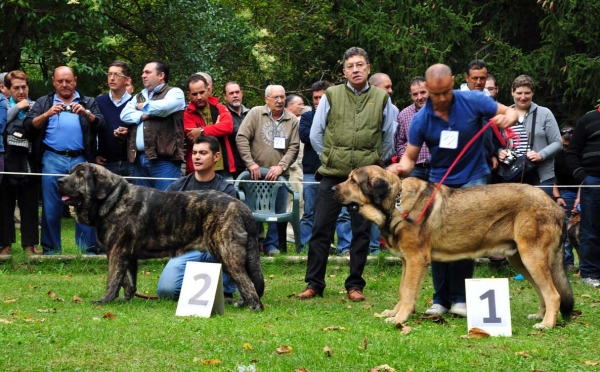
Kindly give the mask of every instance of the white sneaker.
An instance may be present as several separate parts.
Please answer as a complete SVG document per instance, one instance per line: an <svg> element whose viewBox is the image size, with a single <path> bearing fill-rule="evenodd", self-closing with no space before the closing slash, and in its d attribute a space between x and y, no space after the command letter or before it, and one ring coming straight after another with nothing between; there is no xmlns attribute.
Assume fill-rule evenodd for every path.
<svg viewBox="0 0 600 372"><path fill-rule="evenodd" d="M467 315L467 308L466 303L454 303L449 311L449 313L457 315L462 317L466 317Z"/></svg>
<svg viewBox="0 0 600 372"><path fill-rule="evenodd" d="M440 316L448 312L448 309L443 306L439 304L433 304L430 308L425 311L425 314L428 315L436 315Z"/></svg>
<svg viewBox="0 0 600 372"><path fill-rule="evenodd" d="M587 284L597 288L600 287L600 281L599 279L589 278L581 278L581 282L585 284Z"/></svg>

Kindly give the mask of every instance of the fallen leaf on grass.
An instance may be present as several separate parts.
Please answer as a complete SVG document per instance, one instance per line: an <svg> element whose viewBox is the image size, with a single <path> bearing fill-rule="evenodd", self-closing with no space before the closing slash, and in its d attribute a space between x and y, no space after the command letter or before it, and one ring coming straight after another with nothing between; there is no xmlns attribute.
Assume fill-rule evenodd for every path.
<svg viewBox="0 0 600 372"><path fill-rule="evenodd" d="M12 322L12 321L8 319L0 318L0 323L9 324L13 323Z"/></svg>
<svg viewBox="0 0 600 372"><path fill-rule="evenodd" d="M245 343L242 345L243 349L248 350L253 350L253 348L249 343Z"/></svg>
<svg viewBox="0 0 600 372"><path fill-rule="evenodd" d="M71 274L67 274L69 275L63 276L68 279L72 278L73 275Z"/></svg>
<svg viewBox="0 0 600 372"><path fill-rule="evenodd" d="M324 328L321 330L326 331L343 330L343 331L348 330L344 327L338 326L329 326Z"/></svg>
<svg viewBox="0 0 600 372"><path fill-rule="evenodd" d="M37 286L29 285L27 286L31 289L35 289L39 287Z"/></svg>
<svg viewBox="0 0 600 372"><path fill-rule="evenodd" d="M64 302L64 299L59 297L57 297L57 296L54 292L50 291L49 290L48 295L49 297L54 299L55 301Z"/></svg>
<svg viewBox="0 0 600 372"><path fill-rule="evenodd" d="M292 347L284 345L282 345L276 349L276 352L279 354L287 354L292 352Z"/></svg>
<svg viewBox="0 0 600 372"><path fill-rule="evenodd" d="M468 335L469 333L469 338L475 338L477 339L490 337L490 334L480 328L474 327L470 329L469 330Z"/></svg>
<svg viewBox="0 0 600 372"><path fill-rule="evenodd" d="M95 321L100 321L101 319L97 317L93 317L92 320Z"/></svg>
<svg viewBox="0 0 600 372"><path fill-rule="evenodd" d="M370 369L369 372L382 372L380 371L387 372L396 372L396 370L388 365L386 364L378 366L377 366Z"/></svg>
<svg viewBox="0 0 600 372"><path fill-rule="evenodd" d="M332 357L332 350L327 346L326 345L323 349L323 350L328 357Z"/></svg>
<svg viewBox="0 0 600 372"><path fill-rule="evenodd" d="M412 330L412 328L404 325L401 323L397 323L394 327L401 330L401 334L407 334L411 332Z"/></svg>
<svg viewBox="0 0 600 372"><path fill-rule="evenodd" d="M363 309L368 309L372 308L372 305L368 304L364 304L366 305L363 305Z"/></svg>
<svg viewBox="0 0 600 372"><path fill-rule="evenodd" d="M269 274L269 278L272 279L275 277L275 276L271 274L270 276Z"/></svg>
<svg viewBox="0 0 600 372"><path fill-rule="evenodd" d="M202 359L200 360L203 365L220 365L221 363L221 361L217 359L208 359L206 360Z"/></svg>
<svg viewBox="0 0 600 372"><path fill-rule="evenodd" d="M520 352L516 352L515 355L519 355L525 358L532 358L532 356L527 353L523 351L518 351Z"/></svg>
<svg viewBox="0 0 600 372"><path fill-rule="evenodd" d="M102 317L104 319L108 318L108 319L112 320L116 319L116 315L112 314L114 313L109 312L105 313Z"/></svg>
<svg viewBox="0 0 600 372"><path fill-rule="evenodd" d="M8 299L10 300L5 300L4 302L5 304L12 303L16 302L18 300L14 299Z"/></svg>
<svg viewBox="0 0 600 372"><path fill-rule="evenodd" d="M598 362L587 360L588 361L583 361L584 364L589 365L595 366L599 364L599 362Z"/></svg>
<svg viewBox="0 0 600 372"><path fill-rule="evenodd" d="M72 301L73 299L73 302L77 303L81 303L83 300L77 296L75 295L74 294Z"/></svg>
<svg viewBox="0 0 600 372"><path fill-rule="evenodd" d="M584 298L591 298L591 295L585 294L574 294L574 296Z"/></svg>
<svg viewBox="0 0 600 372"><path fill-rule="evenodd" d="M18 312L14 312L10 314L11 316L15 317L19 316L19 313Z"/></svg>
<svg viewBox="0 0 600 372"><path fill-rule="evenodd" d="M37 312L40 313L54 313L58 310L56 308L52 308L50 309L37 309Z"/></svg>
<svg viewBox="0 0 600 372"><path fill-rule="evenodd" d="M367 350L368 344L368 337L365 337L363 341L363 346L364 350Z"/></svg>
<svg viewBox="0 0 600 372"><path fill-rule="evenodd" d="M573 310L571 313L572 316L580 316L582 313L582 311L580 310Z"/></svg>
<svg viewBox="0 0 600 372"><path fill-rule="evenodd" d="M374 317L379 318L384 318L385 316L381 314L377 313L374 313Z"/></svg>
<svg viewBox="0 0 600 372"><path fill-rule="evenodd" d="M305 367L301 367L297 369L296 368L295 372L309 372Z"/></svg>
<svg viewBox="0 0 600 372"><path fill-rule="evenodd" d="M329 274L328 277L330 278L334 278L337 276L334 274Z"/></svg>
<svg viewBox="0 0 600 372"><path fill-rule="evenodd" d="M420 321L425 320L430 320L435 323L438 323L447 325L448 323L442 316L436 315L428 315L420 317Z"/></svg>
<svg viewBox="0 0 600 372"><path fill-rule="evenodd" d="M142 270L142 275L148 276L151 275L151 272L149 271Z"/></svg>

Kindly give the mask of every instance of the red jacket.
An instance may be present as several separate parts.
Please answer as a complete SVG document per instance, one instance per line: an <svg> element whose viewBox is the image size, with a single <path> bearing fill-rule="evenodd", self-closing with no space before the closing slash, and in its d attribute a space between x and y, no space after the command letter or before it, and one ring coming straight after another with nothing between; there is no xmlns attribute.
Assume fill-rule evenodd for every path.
<svg viewBox="0 0 600 372"><path fill-rule="evenodd" d="M220 142L223 153L222 155L226 169L231 173L235 172L236 168L232 150L228 137L233 131L233 122L231 114L227 107L218 103L218 97L209 96L208 101L214 125L206 125L203 119L198 112L196 107L191 101L184 111L183 121L184 131L187 132L187 129L200 128L204 128L204 136L210 135L216 137ZM193 162L191 157L193 142L186 138L186 152L185 156L186 162L186 175L194 172Z"/></svg>

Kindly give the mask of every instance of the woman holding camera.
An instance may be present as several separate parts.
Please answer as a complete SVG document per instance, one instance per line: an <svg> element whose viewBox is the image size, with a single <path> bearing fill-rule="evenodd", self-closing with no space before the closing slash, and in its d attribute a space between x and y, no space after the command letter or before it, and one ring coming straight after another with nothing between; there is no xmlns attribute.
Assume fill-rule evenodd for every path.
<svg viewBox="0 0 600 372"><path fill-rule="evenodd" d="M35 247L38 243L38 181L31 176L7 174L3 178L0 184L0 235L0 254L10 254L11 245L15 240L15 232L14 213L16 204L18 203L20 212L21 224L21 243L27 254L41 254L40 250ZM32 102L28 99L29 89L29 78L23 71L12 71L5 76L4 84L10 93L6 129L4 133L5 167L6 172L31 173L31 142L26 137L23 125L23 120Z"/></svg>
<svg viewBox="0 0 600 372"><path fill-rule="evenodd" d="M515 109L519 116L518 123L511 128L513 135L510 141L511 147L518 156L522 155L535 164L536 168L524 175L523 182L534 186L541 185L543 190L551 197L554 183L554 156L561 151L562 143L558 124L552 113L548 108L538 105L532 101L535 89L535 85L531 77L524 75L520 75L513 81L511 89L515 104L511 106ZM499 161L504 163L510 153L510 149L503 149L499 151Z"/></svg>

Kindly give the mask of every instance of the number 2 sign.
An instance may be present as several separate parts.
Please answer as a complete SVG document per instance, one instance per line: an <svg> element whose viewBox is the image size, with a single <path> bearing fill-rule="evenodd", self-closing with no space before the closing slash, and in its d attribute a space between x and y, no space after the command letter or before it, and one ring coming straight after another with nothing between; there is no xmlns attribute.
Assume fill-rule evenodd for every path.
<svg viewBox="0 0 600 372"><path fill-rule="evenodd" d="M187 262L181 291L176 312L176 316L191 316L209 317L217 313L222 316L224 312L224 303L222 282L221 275L221 264L200 262Z"/></svg>
<svg viewBox="0 0 600 372"><path fill-rule="evenodd" d="M510 305L508 278L498 278L496 279L465 279L467 310L467 324L469 330L475 327L483 330L493 336L512 336Z"/></svg>

